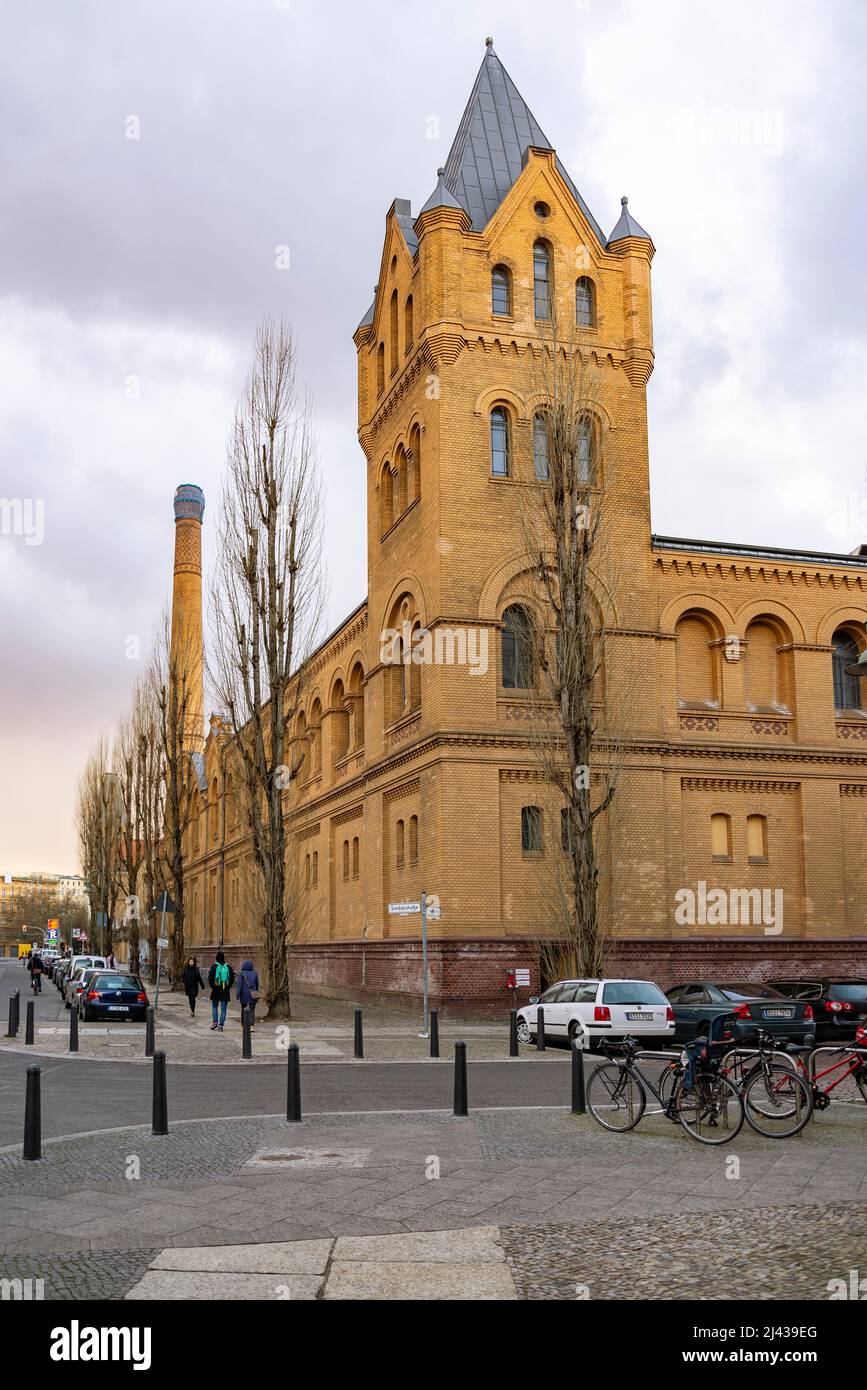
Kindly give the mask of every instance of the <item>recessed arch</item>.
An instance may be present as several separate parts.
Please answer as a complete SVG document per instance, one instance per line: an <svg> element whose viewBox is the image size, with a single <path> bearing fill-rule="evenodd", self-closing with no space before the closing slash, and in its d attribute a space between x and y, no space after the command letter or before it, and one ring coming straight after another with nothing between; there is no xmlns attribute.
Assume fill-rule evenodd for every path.
<svg viewBox="0 0 867 1390"><path fill-rule="evenodd" d="M512 407L518 424L525 423L530 418L525 399L513 390L503 387L493 387L485 390L478 395L474 408L474 414L487 419L491 410L496 404L501 403Z"/></svg>
<svg viewBox="0 0 867 1390"><path fill-rule="evenodd" d="M530 574L532 570L525 550L502 561L489 574L483 585L479 600L478 613L479 620L494 623L499 622L499 611L503 594L512 580L524 573ZM617 626L617 606L608 587L591 567L589 572L591 594L606 627ZM547 557L553 566L555 558L552 550Z"/></svg>
<svg viewBox="0 0 867 1390"><path fill-rule="evenodd" d="M816 640L818 644L830 646L832 637L837 628L851 624L857 626L863 633L867 616L867 611L863 608L858 608L854 606L843 606L824 616L818 625Z"/></svg>
<svg viewBox="0 0 867 1390"><path fill-rule="evenodd" d="M659 630L663 635L673 636L678 621L690 610L702 611L716 619L717 627L716 636L721 637L735 633L737 629L732 612L723 604L706 594L697 592L678 596L666 605L660 618Z"/></svg>
<svg viewBox="0 0 867 1390"><path fill-rule="evenodd" d="M751 622L764 616L777 619L788 629L789 641L802 642L806 640L803 627L800 620L793 610L785 605L774 600L754 600L741 606L733 615L734 631L742 636Z"/></svg>

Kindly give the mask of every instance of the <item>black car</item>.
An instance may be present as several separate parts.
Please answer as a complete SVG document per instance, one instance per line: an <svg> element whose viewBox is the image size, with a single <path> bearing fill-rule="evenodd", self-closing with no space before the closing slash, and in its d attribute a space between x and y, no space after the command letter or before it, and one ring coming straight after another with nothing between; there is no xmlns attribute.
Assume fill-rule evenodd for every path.
<svg viewBox="0 0 867 1390"><path fill-rule="evenodd" d="M759 1029L793 1042L802 1042L806 1036L815 1033L813 1009L807 1002L790 998L766 984L742 983L720 983L704 981L677 985L666 992L675 1014L675 1042L685 1042L705 1033L712 1018L726 1014L734 1015L730 1030L734 1042L749 1042L754 1040Z"/></svg>
<svg viewBox="0 0 867 1390"><path fill-rule="evenodd" d="M80 1018L85 1022L101 1019L118 1021L125 1020L136 1022L144 1022L148 1003L148 996L139 977L123 971L94 973L79 997L78 1006Z"/></svg>
<svg viewBox="0 0 867 1390"><path fill-rule="evenodd" d="M867 979L846 977L826 977L810 976L773 979L767 983L787 998L809 1002L813 1010L816 1022L817 1043L848 1042L853 1041L857 1027L867 1020Z"/></svg>

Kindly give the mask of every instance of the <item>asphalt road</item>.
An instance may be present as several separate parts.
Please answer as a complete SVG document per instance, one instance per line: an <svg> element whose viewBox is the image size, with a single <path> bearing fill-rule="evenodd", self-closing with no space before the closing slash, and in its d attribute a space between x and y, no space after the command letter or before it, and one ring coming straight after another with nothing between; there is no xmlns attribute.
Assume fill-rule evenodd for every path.
<svg viewBox="0 0 867 1390"><path fill-rule="evenodd" d="M42 1124L44 1138L85 1131L151 1123L152 1068L138 1064L44 1057L33 1059L42 1068ZM453 1100L453 1062L448 1058L440 1062L385 1064L369 1062L302 1065L302 1103L305 1113L400 1110L451 1109ZM286 1075L281 1067L251 1063L246 1066L168 1066L169 1119L284 1113ZM569 1056L564 1049L562 1067L526 1059L467 1064L470 1107L561 1105L569 1104ZM22 1137L27 1056L0 1051L0 1146L21 1142ZM0 1032L5 1034L9 996L15 988L21 989L21 1034L30 993L28 974L16 962L0 961ZM46 982L36 1004L36 1026L69 1017L53 984Z"/></svg>

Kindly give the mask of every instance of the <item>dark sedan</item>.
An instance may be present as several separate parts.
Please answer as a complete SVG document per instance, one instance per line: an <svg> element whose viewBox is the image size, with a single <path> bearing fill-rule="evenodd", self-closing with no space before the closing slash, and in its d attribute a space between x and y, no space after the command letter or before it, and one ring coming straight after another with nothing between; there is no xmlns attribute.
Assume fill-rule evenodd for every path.
<svg viewBox="0 0 867 1390"><path fill-rule="evenodd" d="M781 978L768 981L769 985L788 998L806 1001L811 1005L816 1019L816 1036L819 1043L853 1042L857 1028L867 1020L867 979L851 977L823 977L813 976Z"/></svg>
<svg viewBox="0 0 867 1390"><path fill-rule="evenodd" d="M748 983L720 983L705 981L677 985L666 992L675 1014L675 1041L685 1042L705 1033L712 1019L723 1014L733 1015L731 1033L733 1041L744 1042L754 1041L758 1029L798 1043L816 1031L812 1007L804 1001L789 998L767 985Z"/></svg>
<svg viewBox="0 0 867 1390"><path fill-rule="evenodd" d="M140 1022L145 1020L148 996L139 977L125 972L94 973L79 997L79 1015L85 1023L97 1019Z"/></svg>

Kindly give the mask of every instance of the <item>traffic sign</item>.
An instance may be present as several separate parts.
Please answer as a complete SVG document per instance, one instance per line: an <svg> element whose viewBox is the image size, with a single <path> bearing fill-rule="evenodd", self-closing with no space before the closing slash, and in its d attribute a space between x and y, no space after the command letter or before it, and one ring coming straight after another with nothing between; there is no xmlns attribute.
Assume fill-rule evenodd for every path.
<svg viewBox="0 0 867 1390"><path fill-rule="evenodd" d="M427 895L426 902L426 914L429 920L441 920L442 914L440 900L438 895Z"/></svg>
<svg viewBox="0 0 867 1390"><path fill-rule="evenodd" d="M389 903L388 908L389 915L406 916L420 913L421 905L419 901L401 902Z"/></svg>
<svg viewBox="0 0 867 1390"><path fill-rule="evenodd" d="M164 949L168 948L169 944L169 938L161 937L157 939L157 944L160 949Z"/></svg>

